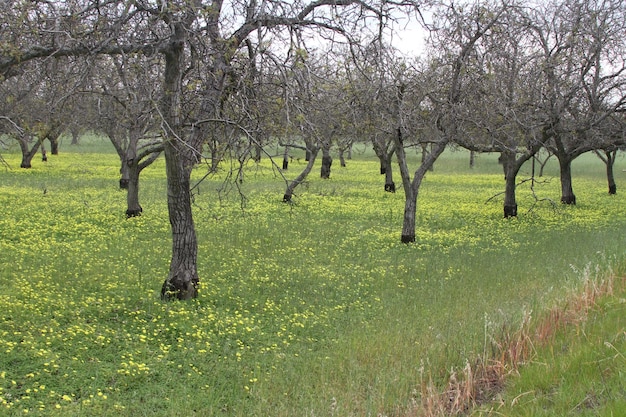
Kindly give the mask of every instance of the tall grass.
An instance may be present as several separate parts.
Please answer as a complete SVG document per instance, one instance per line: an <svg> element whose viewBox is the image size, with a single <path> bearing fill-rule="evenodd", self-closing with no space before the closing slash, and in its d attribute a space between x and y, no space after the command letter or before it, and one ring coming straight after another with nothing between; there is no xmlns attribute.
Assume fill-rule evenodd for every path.
<svg viewBox="0 0 626 417"><path fill-rule="evenodd" d="M421 401L421 388L427 380L444 386L451 372L485 351L485 340L498 332L504 323L520 323L529 312L542 309L581 283L585 266L623 264L626 223L623 192L613 197L606 194L602 162L590 155L576 161L574 184L579 203L575 208L535 200L526 183L519 190L520 217L503 220L500 196L489 200L503 189L502 172L494 155L481 155L475 168L470 171L466 152L446 153L425 180L419 201L417 243L409 246L399 243L404 200L402 192L385 194L375 158L367 149L356 154L346 168L334 167L329 181L313 177L296 191L295 204L282 204L284 182L268 162L249 164L240 190L223 181L227 168L194 188L195 219L199 238L200 298L191 302L161 303L157 294L167 272L171 245L166 208L163 160L159 160L142 174L140 197L145 215L125 220L125 194L116 188L120 162L110 147L98 138L91 138L78 147L62 146L61 154L28 170L19 170L19 156L12 150L3 154L12 169L0 171L0 363L0 410L9 415L171 415L298 416L402 415ZM558 169L553 163L535 189L538 197L559 201ZM291 175L305 163L294 158L286 175ZM199 165L194 178L201 179L207 170ZM529 175L529 165L519 177Z"/></svg>

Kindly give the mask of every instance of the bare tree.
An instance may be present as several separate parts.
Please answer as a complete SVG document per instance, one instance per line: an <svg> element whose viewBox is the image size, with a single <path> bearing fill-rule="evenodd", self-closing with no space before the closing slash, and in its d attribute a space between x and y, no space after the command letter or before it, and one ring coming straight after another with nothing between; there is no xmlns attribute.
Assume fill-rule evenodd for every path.
<svg viewBox="0 0 626 417"><path fill-rule="evenodd" d="M218 119L221 104L232 93L233 79L232 62L247 39L254 36L260 28L279 30L286 27L319 28L341 34L358 33L356 29L366 16L380 14L381 7L365 0L321 0L310 2L290 2L274 0L259 2L252 0L233 3L227 8L222 1L205 2L200 0L183 1L131 2L113 1L104 3L81 0L70 2L6 2L0 26L8 45L0 51L0 74L9 78L27 61L52 57L98 55L144 54L151 57L156 52L163 56L164 64L159 93L159 106L166 164L168 209L172 233L172 256L169 273L162 287L162 298L188 299L197 296L197 241L192 213L190 187L191 170L199 161L211 124L202 121Z"/></svg>
<svg viewBox="0 0 626 417"><path fill-rule="evenodd" d="M143 210L139 202L139 177L141 172L159 157L163 149L163 143L159 135L160 131L155 104L157 100L155 86L160 76L159 71L161 64L159 55L151 59L122 55L106 56L98 58L98 68L94 73L90 91L93 96L92 106L96 108L93 113L96 119L91 125L105 133L115 148L121 162L119 187L127 190L127 217L140 216Z"/></svg>
<svg viewBox="0 0 626 417"><path fill-rule="evenodd" d="M405 206L401 242L410 243L415 241L415 223L418 195L423 179L438 157L443 153L447 145L462 137L462 125L458 115L467 89L466 80L468 62L479 41L495 27L502 17L510 8L506 5L494 5L479 3L469 4L469 9L459 8L452 4L441 7L435 14L435 20L432 30L431 46L434 53L428 66L414 82L395 76L395 97L392 102L396 109L398 123L394 134L395 149L405 194ZM428 144L432 147L411 178L405 148L410 142L410 138L407 121L422 117L422 127L417 133L419 144ZM407 105L407 97L411 97L413 104Z"/></svg>
<svg viewBox="0 0 626 417"><path fill-rule="evenodd" d="M585 152L604 148L608 139L599 129L605 120L626 104L625 88L626 64L623 52L625 48L624 31L626 27L624 16L625 3L621 0L573 0L554 4L548 3L547 7L537 10L532 16L537 41L543 54L543 69L546 82L546 105L543 110L549 119L551 139L546 145L549 151L559 159L561 183L561 202L565 204L576 204L576 199L572 185L571 162Z"/></svg>
<svg viewBox="0 0 626 417"><path fill-rule="evenodd" d="M517 10L513 10L505 14L493 32L485 35L469 57L467 64L464 99L458 109L458 118L465 134L457 136L456 143L474 152L500 152L499 162L503 165L505 181L504 204L504 218L517 216L516 186L517 176L522 166L540 150L549 137L545 117L536 109L541 105L543 87L541 76L539 57L530 37L530 30L525 15Z"/></svg>

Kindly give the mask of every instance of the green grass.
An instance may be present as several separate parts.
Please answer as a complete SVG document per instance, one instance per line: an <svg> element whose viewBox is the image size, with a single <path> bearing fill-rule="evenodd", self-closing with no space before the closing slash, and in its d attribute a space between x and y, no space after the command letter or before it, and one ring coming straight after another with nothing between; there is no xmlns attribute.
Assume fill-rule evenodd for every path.
<svg viewBox="0 0 626 417"><path fill-rule="evenodd" d="M624 381L626 370L626 302L622 280L619 284L618 291L600 298L599 302L593 304L591 310L572 321L565 327L561 326L548 343L538 344L536 352L530 364L521 368L518 376L509 378L506 388L493 403L485 404L475 410L471 415L478 416L608 416L622 416L626 408L626 387Z"/></svg>
<svg viewBox="0 0 626 417"><path fill-rule="evenodd" d="M541 310L581 283L586 265L617 268L624 263L626 216L618 161L618 196L607 196L602 162L586 155L574 164L574 185L579 203L575 208L535 201L526 183L519 191L520 216L516 219L502 219L502 198L486 201L504 188L502 174L495 155L481 155L472 171L465 152L447 152L424 182L419 201L416 245L399 244L404 195L384 193L376 159L369 151L358 152L345 169L334 165L330 180L320 180L316 169L307 183L296 190L295 205L281 203L285 185L267 161L258 166L250 163L241 188L246 197L244 208L235 189L222 193L224 172L199 184L194 197L195 219L199 240L200 297L192 302L161 303L158 292L167 273L171 246L165 198L164 162L159 160L142 174L141 195L144 216L125 220L125 194L117 189L120 162L110 146L97 138L87 138L79 148L62 143L61 153L44 164L36 159L32 170L19 170L19 157L13 148L2 155L13 169L0 171L0 382L0 414L169 416L214 415L245 416L404 415L426 378L444 384L451 369L482 353L487 333L496 334L503 323L519 323L528 310ZM539 197L559 201L558 168L552 161L536 191ZM287 174L294 177L304 162L293 160ZM199 180L207 170L200 165L194 174ZM529 165L519 177L528 176Z"/></svg>

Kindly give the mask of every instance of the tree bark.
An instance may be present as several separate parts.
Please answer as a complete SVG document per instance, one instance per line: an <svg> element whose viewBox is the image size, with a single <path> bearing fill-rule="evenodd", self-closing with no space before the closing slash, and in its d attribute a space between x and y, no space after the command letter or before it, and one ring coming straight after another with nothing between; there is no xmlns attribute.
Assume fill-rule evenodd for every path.
<svg viewBox="0 0 626 417"><path fill-rule="evenodd" d="M320 148L315 148L311 150L307 149L307 153L309 157L307 164L304 169L297 178L290 182L287 187L283 197L283 202L287 203L292 201L293 191L294 193L295 188L303 182L311 171Z"/></svg>
<svg viewBox="0 0 626 417"><path fill-rule="evenodd" d="M46 138L49 140L51 148L51 154L54 155L58 155L59 151L59 142L58 140L60 136L61 131L57 132L56 131L48 134Z"/></svg>
<svg viewBox="0 0 626 417"><path fill-rule="evenodd" d="M504 163L505 177L505 186L504 209L504 218L517 217L517 212L518 206L516 202L516 178L518 170L515 166L515 161L511 161ZM515 158L513 154L513 159Z"/></svg>
<svg viewBox="0 0 626 417"><path fill-rule="evenodd" d="M395 151L400 170L405 194L405 205L403 219L403 224L401 238L401 243L413 243L416 239L416 217L417 201L421 184L426 174L432 167L437 158L442 154L447 145L447 141L442 141L433 146L414 174L413 180L411 180L405 151L403 145L403 138L401 129L398 127L395 139Z"/></svg>
<svg viewBox="0 0 626 417"><path fill-rule="evenodd" d="M129 165L128 173L127 192L127 207L126 214L127 218L140 216L143 210L139 202L139 182L140 170L139 165L136 161L132 161Z"/></svg>
<svg viewBox="0 0 626 417"><path fill-rule="evenodd" d="M182 141L183 132L180 112L181 108L182 80L184 49L184 41L188 28L179 22L174 25L174 31L169 48L165 51L164 94L162 101L163 113L167 123L166 138L164 145L164 152L166 164L167 192L168 211L172 234L172 255L168 277L163 284L161 294L162 300L179 299L184 300L196 297L199 279L197 271L197 240L192 213L190 187L190 176L194 164L193 145Z"/></svg>
<svg viewBox="0 0 626 417"><path fill-rule="evenodd" d="M77 145L79 144L80 134L80 130L77 128L71 128L70 131L72 138L70 145Z"/></svg>
<svg viewBox="0 0 626 417"><path fill-rule="evenodd" d="M172 257L168 276L163 285L161 293L162 299L167 300L175 298L183 300L197 297L197 288L199 280L197 269L197 240L192 213L190 187L191 166L186 163L185 150L181 151L174 141L170 140L165 143L164 152L166 161L168 209L172 235Z"/></svg>
<svg viewBox="0 0 626 417"><path fill-rule="evenodd" d="M322 179L329 179L330 177L332 162L333 160L331 154L330 156L330 151L327 147L323 147L322 150L322 161L320 175Z"/></svg>
<svg viewBox="0 0 626 417"><path fill-rule="evenodd" d="M23 135L18 140L22 154L22 158L20 166L21 168L30 169L32 166L32 159L37 153L39 149L42 144L42 139L38 138L32 148L29 148L29 144L31 136Z"/></svg>
<svg viewBox="0 0 626 417"><path fill-rule="evenodd" d="M608 193L615 196L617 189L613 170L617 152L616 150L612 151L604 151L604 156L597 149L595 152L598 157L603 161L606 167L606 171L608 186Z"/></svg>
<svg viewBox="0 0 626 417"><path fill-rule="evenodd" d="M561 194L561 201L563 204L574 205L576 204L576 197L573 191L572 180L571 167L572 159L565 157L558 157L560 168Z"/></svg>
<svg viewBox="0 0 626 417"><path fill-rule="evenodd" d="M342 167L346 167L345 151L343 148L339 148L339 154L340 166Z"/></svg>
<svg viewBox="0 0 626 417"><path fill-rule="evenodd" d="M373 140L374 150L380 162L380 174L385 176L385 183L384 188L385 192L390 192L395 193L396 187L393 178L392 160L395 150L393 146L385 148L375 141Z"/></svg>
<svg viewBox="0 0 626 417"><path fill-rule="evenodd" d="M282 169L284 170L288 170L289 161L289 157L288 148L286 145L284 149L283 158Z"/></svg>

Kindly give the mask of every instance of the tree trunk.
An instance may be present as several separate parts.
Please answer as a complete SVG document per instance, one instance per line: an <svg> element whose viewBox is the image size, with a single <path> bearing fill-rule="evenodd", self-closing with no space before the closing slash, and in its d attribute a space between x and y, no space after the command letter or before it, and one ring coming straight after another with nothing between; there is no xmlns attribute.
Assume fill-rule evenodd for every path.
<svg viewBox="0 0 626 417"><path fill-rule="evenodd" d="M310 156L308 160L307 164L304 169L297 178L292 181L288 184L287 188L283 197L283 202L287 203L292 201L293 191L294 193L295 188L303 182L311 171L312 169L319 150L318 148L314 148L312 151L307 148L307 152Z"/></svg>
<svg viewBox="0 0 626 417"><path fill-rule="evenodd" d="M257 143L255 143L254 146L254 152L253 161L256 163L260 163L262 159L262 147Z"/></svg>
<svg viewBox="0 0 626 417"><path fill-rule="evenodd" d="M559 161L560 169L561 193L561 201L563 204L574 205L576 204L576 197L573 191L571 169L572 158L560 157L557 156Z"/></svg>
<svg viewBox="0 0 626 417"><path fill-rule="evenodd" d="M286 145L284 151L283 156L283 160L282 169L284 170L288 170L289 161L289 157L288 148Z"/></svg>
<svg viewBox="0 0 626 417"><path fill-rule="evenodd" d="M128 171L127 194L127 207L126 214L127 218L140 216L143 210L139 202L139 181L140 171L138 161L133 160L132 163L129 163Z"/></svg>
<svg viewBox="0 0 626 417"><path fill-rule="evenodd" d="M395 184L393 180L393 175L392 162L393 152L390 152L386 157L385 162L386 166L384 171L385 179L385 184L384 188L385 192L395 193L396 189Z"/></svg>
<svg viewBox="0 0 626 417"><path fill-rule="evenodd" d="M212 146L210 147L211 157L211 172L217 172L221 158L219 146L219 142L214 139L210 142L212 142Z"/></svg>
<svg viewBox="0 0 626 417"><path fill-rule="evenodd" d="M470 155L469 164L470 169L473 169L475 165L475 151L470 151Z"/></svg>
<svg viewBox="0 0 626 417"><path fill-rule="evenodd" d="M332 161L333 161L332 158L330 154L330 149L326 148L325 146L322 150L323 155L322 156L322 161L320 174L322 179L329 179L330 177Z"/></svg>
<svg viewBox="0 0 626 417"><path fill-rule="evenodd" d="M32 167L32 161L33 157L38 153L39 148L42 144L42 139L38 138L32 148L29 149L29 144L31 136L24 135L18 139L22 155L22 158L20 166L22 168L28 169Z"/></svg>
<svg viewBox="0 0 626 417"><path fill-rule="evenodd" d="M128 159L125 155L122 159L122 161L120 171L120 176L119 185L120 189L127 189L129 188L130 176L130 168Z"/></svg>
<svg viewBox="0 0 626 417"><path fill-rule="evenodd" d="M401 242L406 244L415 242L416 238L416 220L417 198L417 192L410 186L407 193L407 189L405 189L405 205L403 219L403 224L401 236Z"/></svg>
<svg viewBox="0 0 626 417"><path fill-rule="evenodd" d="M169 274L162 287L161 296L165 301L173 298L184 299L190 299L197 297L197 287L199 280L197 272L197 240L192 213L190 189L190 183L191 167L184 156L185 153L180 151L174 143L167 141L164 150L166 163L168 208L169 215L172 232L172 256Z"/></svg>
<svg viewBox="0 0 626 417"><path fill-rule="evenodd" d="M422 162L414 174L413 180L411 180L405 151L403 145L403 138L401 129L398 127L395 139L395 151L402 179L405 196L405 205L401 238L401 243L411 243L416 241L416 217L417 201L421 184L426 174L432 167L437 158L442 154L448 144L444 141L440 142L431 148L431 152L423 158Z"/></svg>
<svg viewBox="0 0 626 417"><path fill-rule="evenodd" d="M509 168L505 174L505 186L504 209L504 218L516 217L518 207L516 201L516 180L517 170Z"/></svg>
<svg viewBox="0 0 626 417"><path fill-rule="evenodd" d="M345 151L343 148L339 148L339 154L340 166L342 167L346 167Z"/></svg>
<svg viewBox="0 0 626 417"><path fill-rule="evenodd" d="M197 240L192 213L190 189L190 178L194 162L193 143L181 143L180 139L183 135L181 116L181 99L184 46L184 41L188 28L181 22L175 22L171 44L164 53L165 63L162 105L163 113L167 123L166 138L164 149L166 167L168 211L172 234L172 255L168 277L163 284L161 292L162 299L167 300L175 298L183 300L196 298L199 279L197 271Z"/></svg>
<svg viewBox="0 0 626 417"><path fill-rule="evenodd" d="M72 138L70 145L78 145L79 143L80 134L80 130L76 128L71 128L70 131Z"/></svg>
<svg viewBox="0 0 626 417"><path fill-rule="evenodd" d="M605 157L600 154L597 150L596 153L605 164L606 168L606 172L608 185L608 190L609 194L614 195L616 194L617 190L613 169L617 153L617 151L604 151Z"/></svg>
<svg viewBox="0 0 626 417"><path fill-rule="evenodd" d="M57 132L56 130L52 132L51 132L47 135L47 139L49 140L51 148L51 154L54 155L58 155L59 151L59 142L58 140L60 136L61 131Z"/></svg>

